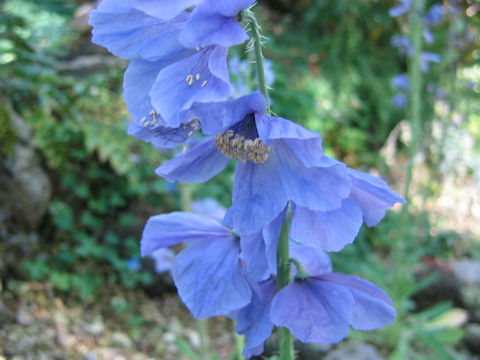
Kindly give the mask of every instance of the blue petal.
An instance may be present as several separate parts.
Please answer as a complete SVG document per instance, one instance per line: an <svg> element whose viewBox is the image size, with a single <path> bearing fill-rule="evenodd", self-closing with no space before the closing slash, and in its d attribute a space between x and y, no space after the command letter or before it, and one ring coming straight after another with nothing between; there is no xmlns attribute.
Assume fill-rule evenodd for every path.
<svg viewBox="0 0 480 360"><path fill-rule="evenodd" d="M162 273L166 271L170 271L172 269L174 257L175 257L175 252L170 249L166 248L160 248L152 253L150 256L152 257L155 263L155 272L158 273Z"/></svg>
<svg viewBox="0 0 480 360"><path fill-rule="evenodd" d="M194 102L207 102L222 101L229 97L231 93L227 64L226 60L227 52L225 48L212 46L205 48L182 60L174 63L162 69L159 73L150 93L154 107L166 122L168 124L173 127L178 126L182 120L181 114L190 108Z"/></svg>
<svg viewBox="0 0 480 360"><path fill-rule="evenodd" d="M272 275L276 275L277 267L277 248L278 242L282 229L287 209L287 206L277 217L276 219L262 229L262 232L265 244L267 261L269 265L270 271Z"/></svg>
<svg viewBox="0 0 480 360"><path fill-rule="evenodd" d="M314 276L320 275L332 272L332 267L330 259L326 253L320 250L310 247L304 245L300 245L290 241L290 257L298 260L301 264L303 268L309 275ZM296 271L294 271L293 276L296 275ZM294 265L292 270L295 270L295 266Z"/></svg>
<svg viewBox="0 0 480 360"><path fill-rule="evenodd" d="M120 57L127 59L133 58L139 56L147 60L156 60L161 59L165 61L172 61L185 56L192 51L182 46L178 41L179 34L188 17L188 14L181 14L169 22L165 22L128 6L128 4L116 8L111 5L112 1L105 1L100 4L97 10L93 10L90 14L89 24L93 26L92 35L93 33L92 41L107 48L112 53Z"/></svg>
<svg viewBox="0 0 480 360"><path fill-rule="evenodd" d="M243 356L247 358L256 355L260 355L263 351L263 344L270 336L273 328L273 324L270 319L270 303L276 291L276 283L273 281L267 281L260 285L258 290L253 292L252 299L250 303L236 314L235 318L237 322L236 331L246 337L246 343L243 352Z"/></svg>
<svg viewBox="0 0 480 360"><path fill-rule="evenodd" d="M128 0L133 1L134 7L150 15L164 20L168 20L173 18L179 14L183 11L202 2L204 0Z"/></svg>
<svg viewBox="0 0 480 360"><path fill-rule="evenodd" d="M234 17L238 15L239 12L251 6L256 0L224 0L220 1L214 0L204 0L206 4L222 15L230 17Z"/></svg>
<svg viewBox="0 0 480 360"><path fill-rule="evenodd" d="M168 214L164 214L153 216L149 219L144 229L140 245L141 251L141 256L146 256L158 249L175 245L182 242L188 242L197 241L205 239L218 239L233 238L231 231L223 226L211 217L192 213L180 212L175 212Z"/></svg>
<svg viewBox="0 0 480 360"><path fill-rule="evenodd" d="M353 314L351 324L356 330L371 330L384 327L394 322L396 315L396 311L392 306L392 302L388 295L382 290L373 284L360 278L343 274L332 273L323 275L319 278L336 284L340 284L349 289L354 299L355 303L353 307Z"/></svg>
<svg viewBox="0 0 480 360"><path fill-rule="evenodd" d="M227 210L213 198L203 198L205 199L197 200L193 201L191 205L192 211L205 214L212 217L217 220L221 222L224 217Z"/></svg>
<svg viewBox="0 0 480 360"><path fill-rule="evenodd" d="M190 183L195 183L204 182L217 174L225 168L230 159L219 152L213 138L209 138L204 141L171 160L162 165L156 170L156 174L171 182L176 181Z"/></svg>
<svg viewBox="0 0 480 360"><path fill-rule="evenodd" d="M344 246L353 242L358 233L363 221L363 216L361 208L350 198L343 200L341 208L330 211L312 211L304 207L296 206L293 217L290 231L290 235L293 240L297 242L320 250L329 251L340 251Z"/></svg>
<svg viewBox="0 0 480 360"><path fill-rule="evenodd" d="M317 166L308 168L303 164L289 145L284 140L274 140L272 143L272 150L270 153L271 160L276 162L280 175L283 186L287 194L288 199L301 206L314 210L319 210L324 211L337 209L342 205L342 200L350 194L351 188L350 180L346 171L346 167L339 162L323 161L324 157L317 162Z"/></svg>
<svg viewBox="0 0 480 360"><path fill-rule="evenodd" d="M306 280L293 282L278 292L271 303L270 318L275 325L288 328L294 337L303 342L337 343L347 336L352 315L352 308L354 304L353 296L344 286L311 278Z"/></svg>
<svg viewBox="0 0 480 360"><path fill-rule="evenodd" d="M256 123L259 135L264 142L268 145L274 144L276 140L283 140L284 143L287 144L293 154L301 160L306 167L316 166L323 155L322 140L317 134L308 130L297 124L283 118L270 116L256 116Z"/></svg>
<svg viewBox="0 0 480 360"><path fill-rule="evenodd" d="M361 207L363 214L363 219L368 226L375 226L385 215L386 211L396 203L404 204L405 200L396 193L390 189L387 183L381 179L366 173L364 173L351 169L347 169L352 181L352 189L351 198Z"/></svg>
<svg viewBox="0 0 480 360"><path fill-rule="evenodd" d="M257 232L255 233L241 236L240 246L241 248L241 259L246 265L246 272L249 278L259 282L268 279L271 274L270 268L267 259L265 243L261 232Z"/></svg>
<svg viewBox="0 0 480 360"><path fill-rule="evenodd" d="M224 2L206 0L201 5L197 6L189 20L186 24L180 35L180 42L186 47L193 48L198 46L219 45L224 47L228 47L242 43L248 39L248 36L234 17L237 14L231 15L224 15L221 11L224 6Z"/></svg>
<svg viewBox="0 0 480 360"><path fill-rule="evenodd" d="M172 271L173 278L181 298L194 316L198 318L225 315L246 306L250 301L252 294L250 286L240 268L239 255L239 246L237 240L231 239L207 240L196 243L181 252L175 259Z"/></svg>
<svg viewBox="0 0 480 360"><path fill-rule="evenodd" d="M264 113L266 106L265 97L259 92L254 92L252 93L234 100L228 100L223 102L203 103L195 103L191 108L200 121L203 132L208 135L215 135L223 132L235 124L243 120L248 115L254 113Z"/></svg>
<svg viewBox="0 0 480 360"><path fill-rule="evenodd" d="M242 234L252 233L258 231L264 226L271 222L282 212L286 205L288 200L278 173L278 165L273 161L268 160L264 163L256 164L250 161L244 163L238 162L236 171L232 201L232 206L227 212L227 216L231 221L233 228Z"/></svg>
<svg viewBox="0 0 480 360"><path fill-rule="evenodd" d="M124 90L123 95L128 109L134 120L128 127L128 134L150 143L159 149L171 148L183 143L189 138L189 134L193 131L192 127L192 123L187 121L194 117L189 113L185 113L184 124L177 128L165 127L163 120L153 109L149 92L158 73L165 63L161 61L152 62L139 59L135 59L129 65L125 73L124 80Z"/></svg>

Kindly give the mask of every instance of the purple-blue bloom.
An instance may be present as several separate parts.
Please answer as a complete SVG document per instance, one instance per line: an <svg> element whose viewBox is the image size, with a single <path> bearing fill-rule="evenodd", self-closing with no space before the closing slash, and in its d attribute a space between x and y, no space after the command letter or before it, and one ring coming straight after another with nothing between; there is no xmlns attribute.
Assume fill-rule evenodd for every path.
<svg viewBox="0 0 480 360"><path fill-rule="evenodd" d="M399 108L405 108L407 102L407 98L405 94L401 93L397 93L392 97L391 102L393 105Z"/></svg>
<svg viewBox="0 0 480 360"><path fill-rule="evenodd" d="M394 46L399 48L401 54L411 56L413 56L414 52L413 44L412 44L410 39L406 37L398 35L396 35L391 38L391 44Z"/></svg>
<svg viewBox="0 0 480 360"><path fill-rule="evenodd" d="M439 54L428 52L423 52L421 58L421 67L423 72L428 73L430 70L430 63L432 62L436 63L440 63L442 58Z"/></svg>
<svg viewBox="0 0 480 360"><path fill-rule="evenodd" d="M141 255L146 256L161 248L171 246L182 242L190 245L178 254L173 261L172 276L181 298L194 317L208 317L227 314L245 306L250 302L252 294L251 288L240 262L240 243L234 234L227 228L211 217L192 213L173 212L173 213L154 216L149 219L144 230L141 242Z"/></svg>
<svg viewBox="0 0 480 360"><path fill-rule="evenodd" d="M312 210L328 211L338 208L342 205L342 200L350 194L350 181L345 165L322 156L321 137L286 119L265 115L265 99L260 93L253 93L235 100L191 107L197 116L204 133L211 136L185 153L159 167L156 172L169 181L192 182L202 182L221 172L230 159L239 160L236 171L232 205L227 214L233 228L242 233L254 233L272 221L282 212L289 201Z"/></svg>
<svg viewBox="0 0 480 360"><path fill-rule="evenodd" d="M290 237L297 242L323 251L339 251L354 241L363 222L370 226L375 226L385 215L387 210L397 202L404 204L405 200L389 188L388 184L383 180L372 175L348 168L348 173L351 183L351 192L348 198L344 199L340 208L328 211L313 211L297 205L294 209L292 222L290 230Z"/></svg>
<svg viewBox="0 0 480 360"><path fill-rule="evenodd" d="M393 88L398 90L402 90L409 91L410 87L408 76L405 74L399 74L401 75L397 75L392 79L391 83Z"/></svg>
<svg viewBox="0 0 480 360"><path fill-rule="evenodd" d="M389 15L392 17L397 17L402 15L410 10L411 6L411 0L400 0L400 4L398 6L394 7L389 10Z"/></svg>
<svg viewBox="0 0 480 360"><path fill-rule="evenodd" d="M396 314L389 297L381 289L366 281L356 277L332 272L330 259L325 253L312 248L290 242L290 255L301 263L303 268L310 276L305 279L297 279L275 294L275 281L271 279L260 283L254 289L252 300L247 306L234 314L237 324L236 331L246 336L246 343L243 354L246 358L263 353L263 344L269 337L274 325L287 327L297 339L303 342L336 343L340 341L348 335L350 326L358 330L371 330L389 325L394 321Z"/></svg>
<svg viewBox="0 0 480 360"><path fill-rule="evenodd" d="M423 21L428 25L437 25L441 22L443 15L444 12L442 4L434 4L429 10L425 16L424 14Z"/></svg>
<svg viewBox="0 0 480 360"><path fill-rule="evenodd" d="M213 32L205 34L205 41L210 45L189 47L181 44L179 38L193 15L188 12L174 11L175 16L157 17L152 1L142 2L131 0L120 2L113 0L103 0L97 9L91 12L90 23L93 27L93 36L92 41L108 48L112 53L127 59L135 58L127 69L124 87L125 99L127 106L138 126L156 124L176 127L185 120L186 113L194 102L223 101L233 93L230 85L226 59L228 50L217 43ZM156 1L157 8L161 5ZM209 36L211 41L206 41Z"/></svg>
<svg viewBox="0 0 480 360"><path fill-rule="evenodd" d="M166 271L171 271L173 265L173 261L175 256L175 252L172 250L168 248L161 248L151 253L150 257L154 260L155 264L155 272L158 273L162 273Z"/></svg>

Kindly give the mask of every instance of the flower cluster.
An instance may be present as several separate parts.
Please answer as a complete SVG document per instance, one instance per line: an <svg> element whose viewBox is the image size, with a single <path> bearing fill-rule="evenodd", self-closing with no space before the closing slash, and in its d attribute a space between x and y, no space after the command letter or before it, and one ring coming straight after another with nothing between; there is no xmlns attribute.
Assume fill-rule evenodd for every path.
<svg viewBox="0 0 480 360"><path fill-rule="evenodd" d="M249 37L239 22L242 13L249 12L254 0L103 0L91 14L90 23L93 27L93 41L107 48L116 55L130 60L124 79L124 98L133 120L128 129L130 134L162 150L188 143L190 148L159 167L155 173L171 182L204 182L222 171L230 160L237 163L231 206L219 221L205 214L180 212L158 215L148 219L141 241L141 256L165 257L164 249L180 243L188 245L173 260L171 272L181 298L195 317L230 316L237 321L237 332L246 336L245 356L259 355L274 326L287 327L299 341L331 343L340 342L351 328L369 330L385 326L394 321L395 311L388 296L373 284L352 276L333 273L326 251L339 251L354 241L362 224L373 227L382 219L389 208L404 201L379 178L351 169L323 153L322 140L318 135L289 120L269 114L265 95L257 91L234 99L227 65L228 48L246 41ZM290 264L293 281L283 287L279 286L277 269L281 261ZM291 254L285 260L277 256L283 226L291 222L285 244Z"/></svg>
<svg viewBox="0 0 480 360"><path fill-rule="evenodd" d="M423 31L423 38L427 44L433 43L435 39L431 28L441 23L445 11L441 4L434 4L426 13L422 15ZM409 80L406 74L401 74L394 77L391 82L392 88L397 91L391 100L392 104L399 108L405 108L407 101L407 96L410 90ZM391 40L391 44L399 50L400 54L405 55L409 57L413 57L415 53L412 41L407 37L399 35L394 35ZM424 51L420 57L421 68L424 73L430 72L430 63L440 63L442 59L440 55L432 52ZM400 0L400 4L390 9L389 13L391 17L395 18L405 14L411 11L413 6L411 0Z"/></svg>

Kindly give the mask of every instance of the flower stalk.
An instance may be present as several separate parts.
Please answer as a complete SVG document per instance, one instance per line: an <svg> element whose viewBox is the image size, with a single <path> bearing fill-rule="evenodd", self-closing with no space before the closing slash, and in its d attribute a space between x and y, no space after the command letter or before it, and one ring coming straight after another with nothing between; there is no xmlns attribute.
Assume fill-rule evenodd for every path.
<svg viewBox="0 0 480 360"><path fill-rule="evenodd" d="M289 223L288 219L285 219L279 241L277 251L277 289L280 290L289 284L291 280L290 274L290 270L289 241L288 232L289 234ZM289 330L283 327L279 327L278 332L279 348L280 360L294 360L294 355L293 339Z"/></svg>
<svg viewBox="0 0 480 360"><path fill-rule="evenodd" d="M262 50L262 41L261 28L253 12L249 8L243 12L248 21L250 32L252 36L252 43L255 55L255 60L257 71L258 84L259 88L266 100L266 110L267 114L271 114L269 103L268 88L265 77L264 62L264 58ZM277 289L280 290L289 284L291 280L290 274L289 237L288 239L289 227L289 221L285 219L279 241L277 251ZM283 327L278 327L279 350L280 360L294 360L294 355L293 339L289 330Z"/></svg>
<svg viewBox="0 0 480 360"><path fill-rule="evenodd" d="M264 95L267 105L266 110L267 114L270 114L270 108L268 92L268 88L265 76L264 63L264 58L262 50L262 42L261 27L258 22L253 12L249 9L244 11L244 16L248 21L250 33L252 36L250 46L252 46L255 54L255 60L257 72L258 84L260 92Z"/></svg>

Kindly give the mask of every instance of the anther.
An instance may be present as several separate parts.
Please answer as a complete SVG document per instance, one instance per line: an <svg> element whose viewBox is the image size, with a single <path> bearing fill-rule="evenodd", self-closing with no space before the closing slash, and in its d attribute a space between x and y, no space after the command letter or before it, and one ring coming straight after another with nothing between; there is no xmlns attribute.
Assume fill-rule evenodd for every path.
<svg viewBox="0 0 480 360"><path fill-rule="evenodd" d="M201 85L203 89L207 84L207 80L206 80L204 81L203 81L202 85Z"/></svg>
<svg viewBox="0 0 480 360"><path fill-rule="evenodd" d="M190 86L193 84L194 80L193 75L189 74L186 79L187 84Z"/></svg>
<svg viewBox="0 0 480 360"><path fill-rule="evenodd" d="M201 74L199 73L197 73L195 77L195 78L197 81L200 80Z"/></svg>

